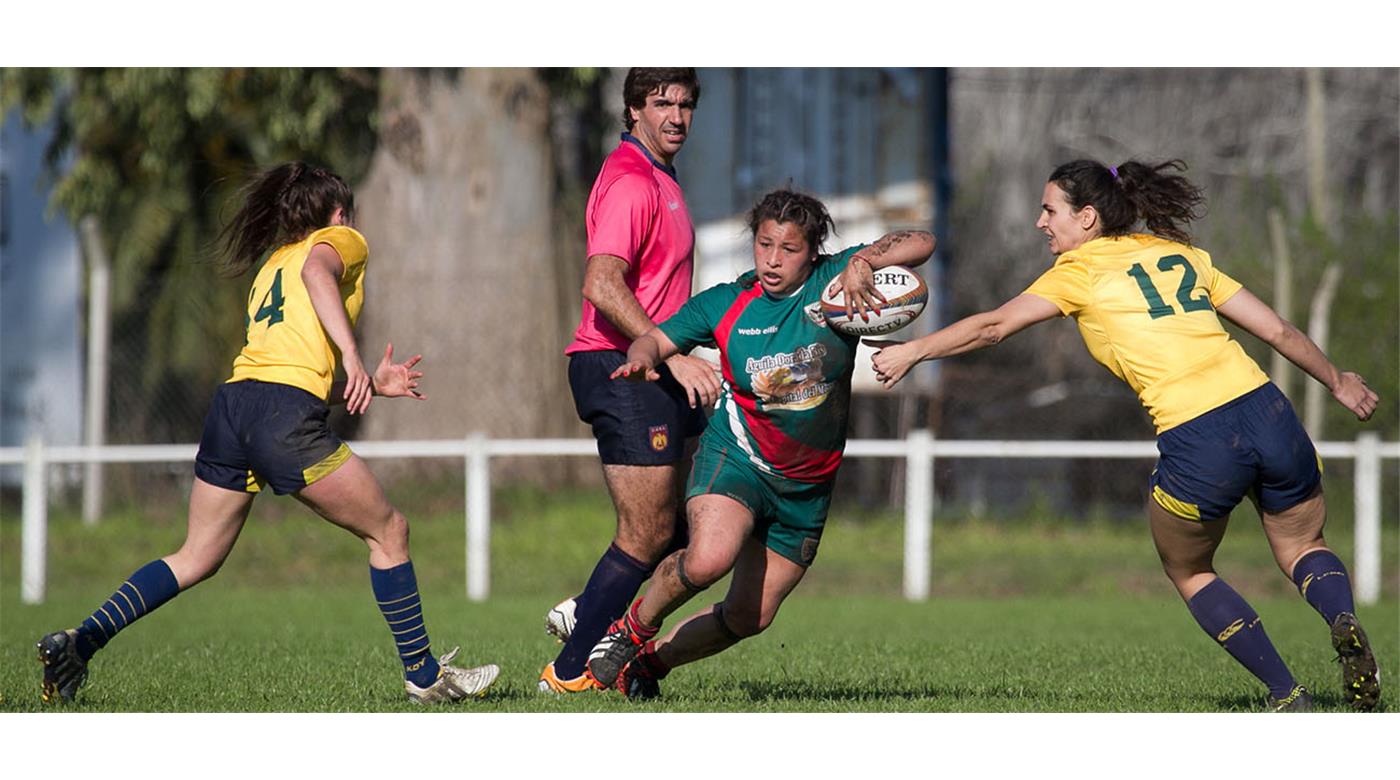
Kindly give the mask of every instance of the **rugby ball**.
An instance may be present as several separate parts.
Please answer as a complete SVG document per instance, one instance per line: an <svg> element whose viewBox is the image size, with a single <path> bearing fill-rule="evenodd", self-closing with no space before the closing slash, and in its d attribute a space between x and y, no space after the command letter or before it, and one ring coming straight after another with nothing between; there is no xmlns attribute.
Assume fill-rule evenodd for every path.
<svg viewBox="0 0 1400 780"><path fill-rule="evenodd" d="M906 326L921 314L927 304L928 288L923 279L907 268L898 265L874 270L873 275L875 286L887 299L877 315L873 309L868 312L868 321L857 310L849 319L845 310L844 291L834 290L835 282L830 283L823 292L820 307L822 315L832 329L851 335L867 336L888 334Z"/></svg>

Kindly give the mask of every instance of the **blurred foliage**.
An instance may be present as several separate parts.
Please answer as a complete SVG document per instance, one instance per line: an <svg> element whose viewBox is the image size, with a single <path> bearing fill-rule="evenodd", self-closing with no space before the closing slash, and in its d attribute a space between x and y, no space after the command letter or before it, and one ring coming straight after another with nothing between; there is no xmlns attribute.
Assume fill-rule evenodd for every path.
<svg viewBox="0 0 1400 780"><path fill-rule="evenodd" d="M1364 431L1376 431L1386 442L1400 438L1400 359L1394 341L1400 293L1400 216L1393 212L1375 216L1355 207L1343 211L1332 230L1323 229L1310 215L1291 214L1282 195L1265 186L1261 204L1247 209L1258 214L1250 226L1229 225L1216 231L1207 247L1229 247L1229 252L1214 253L1218 263L1264 301L1277 307L1273 292L1275 263L1267 229L1267 207L1278 208L1285 216L1285 232L1294 270L1291 321L1306 333L1311 327L1311 304L1327 267L1340 263L1341 277L1328 317L1329 333L1325 353L1341 369L1360 373L1383 400L1370 421L1362 422L1324 391L1323 439L1349 441ZM1268 371L1273 352L1268 345L1227 322L1226 326L1261 367ZM1294 366L1290 396L1300 416L1302 412L1306 385L1315 381Z"/></svg>
<svg viewBox="0 0 1400 780"><path fill-rule="evenodd" d="M123 441L124 433L148 442L191 434L161 410L193 396L202 407L207 390L225 378L235 349L242 343L242 299L248 281L221 279L213 263L217 233L234 209L233 192L256 170L296 158L327 165L353 183L365 174L375 147L378 74L358 69L9 69L0 70L0 113L18 109L29 125L52 123L54 133L45 160L53 186L51 206L64 212L75 224L88 215L98 219L112 263L112 410L110 440Z"/></svg>
<svg viewBox="0 0 1400 780"><path fill-rule="evenodd" d="M606 142L609 132L618 121L614 114L620 112L620 99L608 100L604 93L608 82L607 68L540 68L538 73L551 94L552 134L556 149L555 159L556 183L566 208L570 213L565 216L576 226L581 218L588 191L609 147Z"/></svg>

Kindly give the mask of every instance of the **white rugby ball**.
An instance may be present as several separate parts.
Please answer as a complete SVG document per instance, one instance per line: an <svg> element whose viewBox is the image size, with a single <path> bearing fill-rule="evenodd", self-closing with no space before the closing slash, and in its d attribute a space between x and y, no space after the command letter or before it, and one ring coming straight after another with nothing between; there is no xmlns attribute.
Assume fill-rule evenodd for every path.
<svg viewBox="0 0 1400 780"><path fill-rule="evenodd" d="M888 334L905 327L921 314L927 304L928 288L923 279L909 269L895 265L873 271L875 287L886 297L887 303L881 305L878 315L873 309L868 312L868 321L857 310L848 318L845 307L844 292L833 289L836 282L830 283L823 292L821 300L821 312L830 327L846 334L864 336Z"/></svg>

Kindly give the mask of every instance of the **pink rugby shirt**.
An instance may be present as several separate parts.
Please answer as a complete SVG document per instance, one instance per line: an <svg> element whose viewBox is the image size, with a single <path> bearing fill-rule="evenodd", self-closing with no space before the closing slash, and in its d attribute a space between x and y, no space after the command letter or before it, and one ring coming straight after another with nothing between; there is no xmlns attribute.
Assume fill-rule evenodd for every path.
<svg viewBox="0 0 1400 780"><path fill-rule="evenodd" d="M688 299L692 292L694 229L681 189L674 176L674 169L656 162L636 139L624 133L622 143L608 156L593 186L586 209L587 256L610 255L620 257L630 265L623 278L649 317L658 323L672 316ZM626 351L631 343L586 298L582 304L581 320L564 354L603 350Z"/></svg>

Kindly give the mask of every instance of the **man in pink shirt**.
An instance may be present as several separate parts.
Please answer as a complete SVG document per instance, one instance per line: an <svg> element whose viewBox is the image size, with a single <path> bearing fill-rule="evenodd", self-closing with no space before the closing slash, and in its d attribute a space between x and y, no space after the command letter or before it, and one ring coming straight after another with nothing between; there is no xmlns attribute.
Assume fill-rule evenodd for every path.
<svg viewBox="0 0 1400 780"><path fill-rule="evenodd" d="M569 378L579 417L591 425L618 520L616 535L580 594L557 605L547 616L547 629L565 641L562 651L542 672L539 690L561 693L588 690L596 686L586 671L587 655L613 620L620 616L670 546L678 518L687 440L699 435L705 426L704 408L713 406L721 387L714 365L682 354L667 361L661 382L612 381L609 376L622 364L631 341L675 313L692 294L694 230L672 162L685 141L701 88L694 68L632 68L625 78L623 119L627 129L617 149L608 156L592 188L586 209L587 251L581 320L565 353L570 358Z"/></svg>

